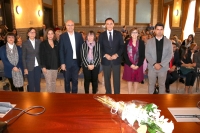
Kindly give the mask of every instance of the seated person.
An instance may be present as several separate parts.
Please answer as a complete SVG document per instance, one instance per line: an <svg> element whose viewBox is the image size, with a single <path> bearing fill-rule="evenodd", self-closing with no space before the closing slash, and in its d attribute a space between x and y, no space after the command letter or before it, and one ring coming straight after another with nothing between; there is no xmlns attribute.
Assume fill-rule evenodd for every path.
<svg viewBox="0 0 200 133"><path fill-rule="evenodd" d="M172 43L173 49L173 56L169 64L170 68L167 74L167 76L165 84L166 89L166 93L169 93L170 91L170 84L174 83L178 78L179 76L176 69L179 63L179 55L176 45L176 43Z"/></svg>
<svg viewBox="0 0 200 133"><path fill-rule="evenodd" d="M186 77L185 86L185 94L188 94L188 90L191 94L192 92L192 88L194 84L196 77L196 73L194 67L196 67L196 63L193 63L190 56L188 56L188 50L185 46L181 46L179 50L180 64L181 62L181 69L180 69L182 74Z"/></svg>

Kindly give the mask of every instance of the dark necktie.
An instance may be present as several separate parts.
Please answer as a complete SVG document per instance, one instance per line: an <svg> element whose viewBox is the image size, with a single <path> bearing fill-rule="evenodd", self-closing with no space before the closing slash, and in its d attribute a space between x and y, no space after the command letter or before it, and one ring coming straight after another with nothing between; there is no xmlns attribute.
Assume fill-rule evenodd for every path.
<svg viewBox="0 0 200 133"><path fill-rule="evenodd" d="M113 43L112 39L112 36L110 31L109 34L109 42L111 48L112 46L112 41Z"/></svg>

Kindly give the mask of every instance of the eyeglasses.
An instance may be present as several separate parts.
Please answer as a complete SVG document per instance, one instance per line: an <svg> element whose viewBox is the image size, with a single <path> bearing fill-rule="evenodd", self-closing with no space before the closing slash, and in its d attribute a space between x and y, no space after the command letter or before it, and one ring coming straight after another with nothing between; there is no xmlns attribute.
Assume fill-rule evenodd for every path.
<svg viewBox="0 0 200 133"><path fill-rule="evenodd" d="M71 26L71 27L75 25L65 25L69 27Z"/></svg>
<svg viewBox="0 0 200 133"><path fill-rule="evenodd" d="M130 34L138 34L138 32L133 32Z"/></svg>
<svg viewBox="0 0 200 133"><path fill-rule="evenodd" d="M28 33L34 34L37 32L30 32Z"/></svg>

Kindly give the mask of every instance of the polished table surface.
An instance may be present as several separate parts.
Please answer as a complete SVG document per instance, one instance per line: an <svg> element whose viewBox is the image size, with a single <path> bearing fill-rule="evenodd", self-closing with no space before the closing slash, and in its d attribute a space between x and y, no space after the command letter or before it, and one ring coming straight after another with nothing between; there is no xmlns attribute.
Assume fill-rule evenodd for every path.
<svg viewBox="0 0 200 133"><path fill-rule="evenodd" d="M32 116L25 114L23 115L10 125L9 126L6 132L13 133L46 133L44 132L53 133L51 132L60 133L72 133L70 132L77 133L130 133L135 131L131 128L116 115L112 115L109 108L105 107L105 106L94 99L95 95L89 94L75 94L53 93L41 93L19 92L8 92L0 91L0 102L10 102L17 105L16 107L24 109L32 106L37 105L44 106L46 109L45 113L38 116ZM176 121L168 110L168 107L195 107L198 101L200 101L200 95L198 94L189 95L175 94L150 95L148 94L130 94L122 94L118 95L108 95L116 101L122 101L139 100L151 103L154 103L159 106L160 111L161 109L161 114L168 118L174 122L175 128L173 133L200 133L200 123L196 122L185 122L187 123L176 122ZM4 118L0 118L0 121L5 121L16 115L19 111L15 110L11 110ZM41 109L37 109L30 112L41 111Z"/></svg>

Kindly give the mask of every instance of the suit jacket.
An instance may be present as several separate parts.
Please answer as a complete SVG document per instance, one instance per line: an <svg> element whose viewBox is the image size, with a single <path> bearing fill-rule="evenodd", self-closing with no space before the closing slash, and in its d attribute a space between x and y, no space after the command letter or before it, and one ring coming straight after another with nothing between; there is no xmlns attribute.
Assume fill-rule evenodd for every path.
<svg viewBox="0 0 200 133"><path fill-rule="evenodd" d="M65 64L66 66L66 68L70 68L72 66L73 56L73 51L72 47L68 33L69 32L66 32L61 35L60 36L59 42L60 62L61 64ZM76 53L78 64L80 67L81 65L81 55L80 53L81 47L83 43L84 42L81 34L77 32L74 32L75 36L76 49Z"/></svg>
<svg viewBox="0 0 200 133"><path fill-rule="evenodd" d="M39 50L40 45L41 41L37 39L35 39L35 49L34 49L30 40L29 39L27 40L24 42L23 41L22 48L22 57L23 65L24 69L28 69L28 71L32 71L34 69L35 65L35 57L36 57L38 64L39 65L40 65Z"/></svg>
<svg viewBox="0 0 200 133"><path fill-rule="evenodd" d="M193 59L196 64L196 67L200 67L200 52L196 52L198 53L195 53Z"/></svg>
<svg viewBox="0 0 200 133"><path fill-rule="evenodd" d="M154 69L153 65L157 62L157 57L156 46L156 42L155 37L152 38L147 41L145 52L145 56L148 62L148 69L150 70L154 70L156 72L163 71L167 71L169 68L169 63L172 57L173 51L172 46L172 42L168 39L166 37L162 38L164 39L163 42L163 49L161 62L162 68L159 70Z"/></svg>
<svg viewBox="0 0 200 133"><path fill-rule="evenodd" d="M4 67L4 73L7 78L12 78L12 73L11 73L14 66L15 68L15 66L11 64L7 57L6 49L6 45L5 45L1 47L0 50L0 56L2 60ZM19 69L20 68L23 74L22 56L22 50L21 48L17 46L18 53L19 59L18 63L16 67Z"/></svg>
<svg viewBox="0 0 200 133"><path fill-rule="evenodd" d="M145 45L143 41L141 40L139 40L139 44L138 48L139 52L139 59L137 64L133 64L136 65L139 67L142 66L145 58ZM127 64L129 66L133 65L132 64L132 63L129 58L128 56L127 49L127 45L129 44L129 40L125 42L127 43L124 45L124 52L123 56L124 54L125 64Z"/></svg>
<svg viewBox="0 0 200 133"><path fill-rule="evenodd" d="M105 54L109 54L111 56L117 53L118 55L117 59L113 60L112 59L112 63L115 65L120 65L121 61L121 56L123 52L124 44L123 38L121 33L119 31L113 30L113 41L112 48L109 44L108 36L107 35L107 31L104 31L104 32L100 34L99 39L99 41L101 49L101 55L102 59L101 61L102 65L103 65L107 66L111 64L111 61L109 60L107 60L104 56Z"/></svg>

